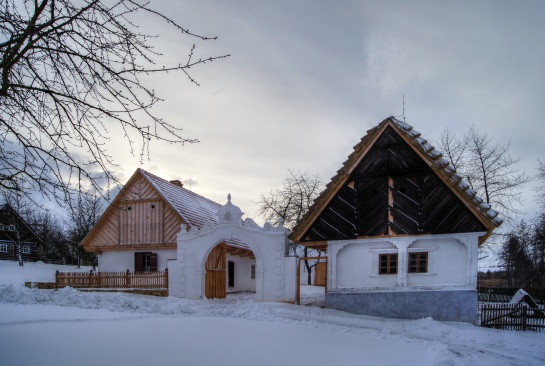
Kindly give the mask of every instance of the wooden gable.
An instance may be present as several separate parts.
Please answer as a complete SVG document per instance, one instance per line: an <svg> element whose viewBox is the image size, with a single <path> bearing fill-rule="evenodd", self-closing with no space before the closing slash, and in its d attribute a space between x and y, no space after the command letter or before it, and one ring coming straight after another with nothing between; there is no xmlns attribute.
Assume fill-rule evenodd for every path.
<svg viewBox="0 0 545 366"><path fill-rule="evenodd" d="M183 221L179 214L169 205L152 184L151 184L138 169L127 184L101 217L97 224L81 244L86 250L97 251L111 249L171 248L176 248L176 236Z"/></svg>
<svg viewBox="0 0 545 366"><path fill-rule="evenodd" d="M490 232L497 224L464 194L459 193L458 181L443 174L427 153L418 149L415 145L425 145L429 152L434 149L422 139L413 143L396 124L396 120L391 118L384 121L374 129L355 147L355 151L315 203L309 212L293 230L292 239L306 245L324 248L325 242L332 240L352 239L364 237L472 232ZM436 161L440 158L440 154L434 151L433 157ZM419 134L414 133L413 137L419 138Z"/></svg>

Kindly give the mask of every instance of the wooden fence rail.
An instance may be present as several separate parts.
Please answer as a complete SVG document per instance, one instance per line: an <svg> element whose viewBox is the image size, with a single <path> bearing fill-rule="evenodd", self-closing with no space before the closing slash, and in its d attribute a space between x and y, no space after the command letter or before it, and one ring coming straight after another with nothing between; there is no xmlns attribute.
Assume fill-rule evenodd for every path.
<svg viewBox="0 0 545 366"><path fill-rule="evenodd" d="M91 272L56 272L56 279L55 284L57 289L62 287L85 288L92 288L125 289L129 288L136 289L168 289L168 270L163 271L143 272L133 272L128 270L124 272Z"/></svg>
<svg viewBox="0 0 545 366"><path fill-rule="evenodd" d="M498 329L515 330L529 330L540 331L545 328L545 310L541 309L536 309L530 308L521 304L484 304L480 310L480 323L482 327L486 327Z"/></svg>

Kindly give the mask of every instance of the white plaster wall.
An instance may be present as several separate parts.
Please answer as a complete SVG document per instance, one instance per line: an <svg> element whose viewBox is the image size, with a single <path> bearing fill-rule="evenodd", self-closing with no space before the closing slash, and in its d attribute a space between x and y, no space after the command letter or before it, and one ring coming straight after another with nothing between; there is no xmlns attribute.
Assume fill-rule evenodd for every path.
<svg viewBox="0 0 545 366"><path fill-rule="evenodd" d="M393 244L386 242L362 242L353 244L348 244L339 251L337 258L337 288L344 288L384 287L392 287L397 285L397 275L378 275L378 253L372 252L372 250L381 250L393 253L397 253L397 249ZM377 267L375 271L373 267Z"/></svg>
<svg viewBox="0 0 545 366"><path fill-rule="evenodd" d="M467 284L467 250L464 244L457 240L452 238L444 238L440 239L418 240L409 246L409 251L416 249L423 249L428 251L428 274L413 274L407 273L407 286L432 285L445 284L449 285L453 284L462 285Z"/></svg>
<svg viewBox="0 0 545 366"><path fill-rule="evenodd" d="M484 233L470 233L466 234L454 234L436 235L424 237L406 237L347 241L329 243L328 254L330 258L329 270L332 275L329 284L331 289L348 289L388 287L441 285L475 285L475 280L478 236ZM401 273L401 266L408 266L408 259L402 263L400 253L428 251L428 272L424 274L409 274L407 267L404 274ZM398 274L388 275L379 275L379 254L398 254ZM406 248L408 244L407 252L402 248ZM470 247L471 252L467 253Z"/></svg>
<svg viewBox="0 0 545 366"><path fill-rule="evenodd" d="M198 299L203 296L205 289L205 263L209 253L217 243L229 239L237 239L248 245L256 258L256 301L294 301L292 294L285 294L284 257L286 242L286 230L282 227L274 228L270 226L265 229L257 227L256 223L249 223L247 227L238 222L235 223L204 227L201 231L196 230L187 232L183 230L178 234L178 250L176 264L170 264L178 266L177 274L172 285L179 287L172 293L177 293L181 297L192 299Z"/></svg>
<svg viewBox="0 0 545 366"><path fill-rule="evenodd" d="M256 279L251 279L251 266L256 264L256 260L248 257L232 256L234 255L227 254L227 261L234 261L234 288L227 287L229 291L256 291ZM226 286L228 286L228 276L226 276Z"/></svg>
<svg viewBox="0 0 545 366"><path fill-rule="evenodd" d="M157 250L149 250L127 251L105 251L98 255L98 267L101 272L125 271L128 269L134 272L134 252L148 252L157 253L157 270L162 271L168 267L168 260L176 259L177 253L175 249L159 249Z"/></svg>
<svg viewBox="0 0 545 366"><path fill-rule="evenodd" d="M285 257L284 260L284 301L291 303L294 303L296 298L297 286L296 275L297 277L297 257Z"/></svg>

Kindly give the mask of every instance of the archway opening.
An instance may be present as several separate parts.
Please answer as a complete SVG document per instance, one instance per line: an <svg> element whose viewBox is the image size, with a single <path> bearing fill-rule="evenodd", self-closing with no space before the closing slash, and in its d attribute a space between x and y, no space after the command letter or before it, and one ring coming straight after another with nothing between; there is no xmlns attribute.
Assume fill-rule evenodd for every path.
<svg viewBox="0 0 545 366"><path fill-rule="evenodd" d="M239 240L235 239L229 239L221 242L214 247L210 252L205 263L205 294L206 298L225 298L229 295L247 294L253 296L256 292L256 261L255 256L250 247Z"/></svg>

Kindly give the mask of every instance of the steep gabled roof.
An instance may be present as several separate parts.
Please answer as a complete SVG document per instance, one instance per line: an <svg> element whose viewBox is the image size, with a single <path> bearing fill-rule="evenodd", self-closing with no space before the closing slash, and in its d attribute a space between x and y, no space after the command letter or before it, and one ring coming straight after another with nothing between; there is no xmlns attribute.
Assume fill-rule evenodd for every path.
<svg viewBox="0 0 545 366"><path fill-rule="evenodd" d="M155 187L158 192L165 200L180 216L190 227L202 228L205 222L209 221L216 224L219 220L217 215L221 205L211 200L161 178L141 169L137 170Z"/></svg>
<svg viewBox="0 0 545 366"><path fill-rule="evenodd" d="M218 217L217 215L221 205L209 199L199 195L176 184L159 177L142 169L137 169L101 216L98 221L88 234L82 241L80 245L84 247L90 246L94 236L99 232L113 212L121 207L120 202L128 191L135 181L141 177L151 185L168 206L177 214L179 218L189 226L188 229L194 227L201 229L206 222L218 223Z"/></svg>
<svg viewBox="0 0 545 366"><path fill-rule="evenodd" d="M13 216L19 223L23 225L24 230L31 234L36 242L42 242L41 238L37 234L34 230L18 213L9 203L0 204L0 217L6 217ZM11 224L11 222L8 223ZM27 241L29 240L24 240Z"/></svg>
<svg viewBox="0 0 545 366"><path fill-rule="evenodd" d="M424 139L418 131L414 130L412 126L393 117L389 117L373 128L368 131L358 144L354 146L354 150L324 190L316 200L307 213L294 228L290 237L297 242L303 241L305 234L348 181L352 173L373 146L382 133L389 127L393 128L401 137L420 157L443 182L460 200L486 228L487 234L481 239L481 243L491 234L492 230L501 224L502 220L498 217L498 213L491 209L490 205L484 202L456 172L442 156L441 152L436 149Z"/></svg>

